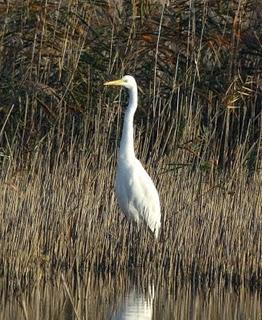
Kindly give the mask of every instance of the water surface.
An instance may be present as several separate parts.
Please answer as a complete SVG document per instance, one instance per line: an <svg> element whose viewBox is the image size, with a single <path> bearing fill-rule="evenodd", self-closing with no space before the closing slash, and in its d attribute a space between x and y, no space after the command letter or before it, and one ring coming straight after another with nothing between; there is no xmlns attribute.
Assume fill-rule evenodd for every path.
<svg viewBox="0 0 262 320"><path fill-rule="evenodd" d="M36 320L45 319L93 319L97 320L144 319L210 319L214 320L247 319L262 319L262 305L261 292L241 287L237 289L218 285L211 288L203 287L196 288L190 284L176 287L167 282L161 282L157 283L139 278L129 277L113 277L95 278L91 276L85 280L74 280L69 277L61 277L58 282L45 284L40 282L35 285L20 292L10 295L2 289L0 319L32 319Z"/></svg>

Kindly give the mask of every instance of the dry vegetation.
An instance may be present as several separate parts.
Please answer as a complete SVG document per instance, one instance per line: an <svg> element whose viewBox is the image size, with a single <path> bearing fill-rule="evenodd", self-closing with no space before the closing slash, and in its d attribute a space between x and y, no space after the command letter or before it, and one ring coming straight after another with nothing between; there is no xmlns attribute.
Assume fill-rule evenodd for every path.
<svg viewBox="0 0 262 320"><path fill-rule="evenodd" d="M182 282L190 278L194 282L212 284L215 280L237 284L244 283L253 287L262 287L261 138L261 31L259 27L258 1L227 2L179 1L166 7L142 1L124 8L116 8L105 2L58 1L42 3L35 1L8 1L0 4L2 30L0 34L0 123L1 163L0 206L1 276L7 280L7 290L16 291L38 279L46 280L61 272L68 271L80 276L90 271L96 273L106 272L113 273L139 270L153 278ZM135 74L141 87L140 107L136 117L136 145L138 155L154 178L160 193L163 212L161 241L155 244L146 230L131 230L117 208L113 192L116 152L121 129L121 111L119 91L106 92L102 86L103 81L123 73Z"/></svg>
<svg viewBox="0 0 262 320"><path fill-rule="evenodd" d="M48 278L62 271L71 271L83 274L87 271L116 273L140 268L154 277L168 277L174 281L182 281L189 279L211 283L215 280L231 281L237 284L243 282L252 285L261 285L262 250L261 179L258 173L249 178L245 169L238 166L234 167L229 175L207 172L199 167L194 173L188 166L176 171L166 168L165 163L188 163L187 153L183 150L178 149L173 158L162 157L153 170L154 155L148 169L154 177L161 195L163 214L162 241L155 245L150 235L141 230L140 236L136 231L130 232L116 205L113 192L113 182L115 170L115 152L110 154L104 151L109 148L108 139L98 139L106 134L98 125L110 118L111 109L107 108L95 121L99 132L90 143L92 154L83 148L76 147L73 140L64 153L61 145L54 156L51 151L53 142L46 142L35 151L26 165L21 165L20 158L9 158L5 160L2 171L0 199L1 207L1 270L3 277L8 278L10 287L19 280L21 287L25 279ZM110 131L117 120L112 119L107 128ZM121 109L114 117L120 118ZM147 136L151 128L142 133ZM138 138L137 143L142 145Z"/></svg>

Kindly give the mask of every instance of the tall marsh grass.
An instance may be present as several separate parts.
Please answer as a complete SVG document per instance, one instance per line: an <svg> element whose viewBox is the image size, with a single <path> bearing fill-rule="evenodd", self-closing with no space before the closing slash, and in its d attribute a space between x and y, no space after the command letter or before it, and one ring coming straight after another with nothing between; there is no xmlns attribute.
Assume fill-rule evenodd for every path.
<svg viewBox="0 0 262 320"><path fill-rule="evenodd" d="M166 7L143 1L118 9L108 2L100 2L58 1L50 3L8 1L0 4L3 29L0 35L0 92L1 112L0 237L1 244L0 271L11 291L26 286L34 280L51 278L58 273L69 271L79 276L91 272L98 273L105 272L114 273L140 270L154 278L164 277L174 281L192 280L211 284L216 280L254 286L262 286L261 140L261 44L254 1L245 1L246 6L235 7L222 0L219 5L198 1L179 1ZM102 85L103 81L123 73L135 74L140 86L140 101L136 119L136 148L138 156L154 179L160 194L163 216L160 242L155 242L144 229L138 230L127 223L117 207L113 191L117 148L121 130L124 96L116 90L109 93Z"/></svg>
<svg viewBox="0 0 262 320"><path fill-rule="evenodd" d="M47 138L37 149L32 151L24 164L14 151L13 156L4 158L1 175L0 207L1 215L1 274L8 280L10 286L18 280L21 282L41 278L47 279L60 272L69 271L84 274L88 271L116 273L138 269L150 274L154 277L168 277L174 281L183 281L190 279L211 283L215 280L261 285L262 255L261 175L255 173L252 177L248 176L246 169L239 165L235 165L229 174L222 174L215 170L199 167L192 171L191 166L174 166L174 164L189 163L189 156L186 150L178 148L172 156L158 158L157 142L154 154L146 166L155 181L160 194L163 215L160 241L156 243L143 227L140 231L129 226L117 207L113 188L116 160L116 151L108 152L111 143L107 132L111 132L115 122L119 124L121 109L116 112L115 121L108 121L107 126L98 126L112 116L111 106L107 106L94 120L97 131L89 142L76 146L73 139L65 148L62 143L53 151L54 136ZM138 130L136 142L140 155L147 146L141 140L151 134L149 125L142 133ZM161 129L158 133L158 139L162 140ZM144 163L146 157L141 156Z"/></svg>

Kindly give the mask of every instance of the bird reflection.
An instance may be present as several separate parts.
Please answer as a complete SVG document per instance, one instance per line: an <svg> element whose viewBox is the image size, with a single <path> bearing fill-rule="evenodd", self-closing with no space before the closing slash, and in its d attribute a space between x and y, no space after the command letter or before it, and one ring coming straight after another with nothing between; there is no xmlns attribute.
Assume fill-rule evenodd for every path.
<svg viewBox="0 0 262 320"><path fill-rule="evenodd" d="M153 317L153 307L154 291L152 287L150 287L148 293L146 294L142 292L138 292L138 291L134 289L129 292L123 299L118 308L113 314L113 316L109 319L118 320L151 320Z"/></svg>

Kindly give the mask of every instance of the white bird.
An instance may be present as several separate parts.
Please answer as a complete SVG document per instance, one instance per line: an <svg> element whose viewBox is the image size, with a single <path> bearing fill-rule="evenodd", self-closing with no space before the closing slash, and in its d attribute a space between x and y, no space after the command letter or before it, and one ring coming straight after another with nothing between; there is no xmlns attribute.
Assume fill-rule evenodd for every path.
<svg viewBox="0 0 262 320"><path fill-rule="evenodd" d="M121 209L127 218L133 220L138 224L145 223L154 234L157 239L161 225L161 217L159 196L155 186L152 180L143 167L140 161L136 158L134 148L133 125L134 114L137 108L138 95L137 90L137 85L135 80L131 75L126 75L122 79L104 83L104 85L109 86L115 85L118 86L123 86L128 89L129 95L129 102L125 114L120 147L118 155L116 179L116 194L119 205Z"/></svg>

